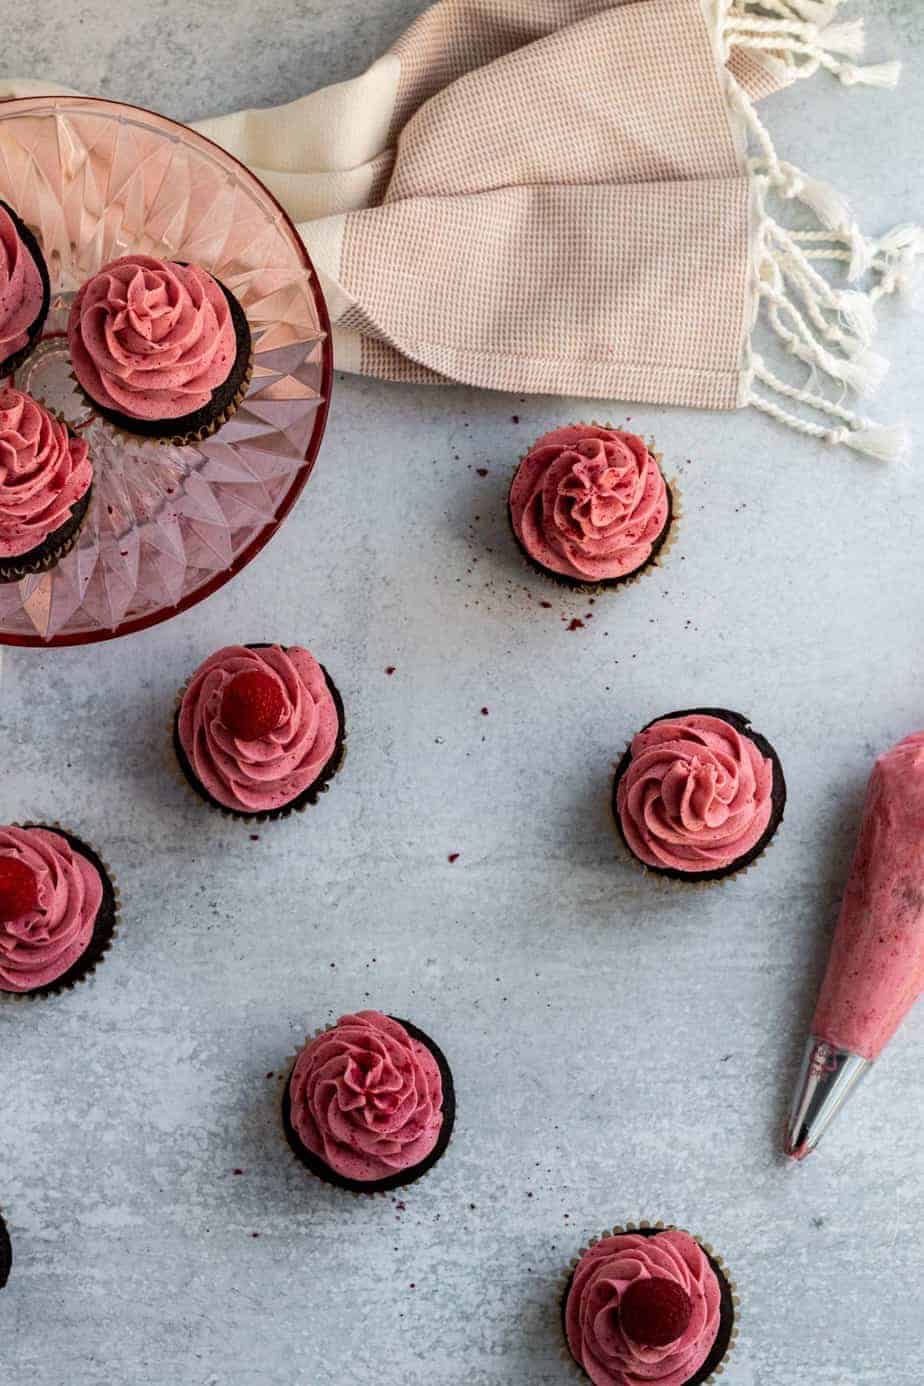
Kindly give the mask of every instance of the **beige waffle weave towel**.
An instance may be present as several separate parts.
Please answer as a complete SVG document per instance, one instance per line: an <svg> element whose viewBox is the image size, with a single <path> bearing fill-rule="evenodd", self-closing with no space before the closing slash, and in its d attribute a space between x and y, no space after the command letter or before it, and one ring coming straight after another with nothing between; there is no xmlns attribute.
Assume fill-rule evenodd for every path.
<svg viewBox="0 0 924 1386"><path fill-rule="evenodd" d="M255 170L295 219L322 279L331 312L337 367L401 381L466 383L489 388L728 409L752 404L812 436L887 459L902 450L902 430L878 427L843 404L847 393L875 387L886 363L870 350L877 297L903 285L923 236L907 225L876 241L863 237L838 195L780 159L755 107L762 97L823 67L846 84L894 85L899 66L859 67L863 22L841 18L836 0L445 0L428 10L363 76L274 109L246 111L200 123L198 128ZM790 379L773 372L750 343L759 318L800 365ZM809 233L789 231L769 213L771 202L799 201L814 217ZM23 94L20 84L0 84L0 94Z"/></svg>

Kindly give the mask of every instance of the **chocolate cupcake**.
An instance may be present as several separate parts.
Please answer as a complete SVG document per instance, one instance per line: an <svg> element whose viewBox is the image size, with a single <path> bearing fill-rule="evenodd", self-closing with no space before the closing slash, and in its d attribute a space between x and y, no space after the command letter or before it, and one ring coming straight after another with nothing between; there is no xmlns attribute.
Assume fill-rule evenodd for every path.
<svg viewBox="0 0 924 1386"><path fill-rule="evenodd" d="M0 582L16 582L28 574L46 571L55 565L76 543L89 507L94 472L86 443L30 396L13 388L0 386Z"/></svg>
<svg viewBox="0 0 924 1386"><path fill-rule="evenodd" d="M58 825L25 824L0 828L0 992L19 997L36 997L63 991L92 973L108 949L114 935L118 910L118 893L103 861L90 846Z"/></svg>
<svg viewBox="0 0 924 1386"><path fill-rule="evenodd" d="M1 1213L0 1215L0 1291L4 1288L8 1281L12 1267L12 1245L8 1230Z"/></svg>
<svg viewBox="0 0 924 1386"><path fill-rule="evenodd" d="M8 204L0 200L0 378L11 376L27 358L41 334L49 310L50 286L47 268L36 238Z"/></svg>
<svg viewBox="0 0 924 1386"><path fill-rule="evenodd" d="M582 1250L568 1277L561 1308L566 1345L575 1365L597 1386L636 1386L642 1381L655 1386L699 1386L720 1374L736 1339L737 1297L721 1259L708 1247L685 1231L660 1224L613 1229Z"/></svg>
<svg viewBox="0 0 924 1386"><path fill-rule="evenodd" d="M181 694L173 724L173 746L182 772L191 788L212 807L242 819L274 820L315 803L340 767L344 756L345 720L341 696L324 668L303 647L256 644L222 648L203 662Z"/></svg>
<svg viewBox="0 0 924 1386"><path fill-rule="evenodd" d="M666 543L674 518L674 499L654 453L638 435L592 424L580 424L555 430L541 437L521 462L509 491L508 512L515 539L531 565L560 583L579 588L613 587L633 579L654 563Z"/></svg>
<svg viewBox="0 0 924 1386"><path fill-rule="evenodd" d="M782 820L786 801L786 786L780 761L772 746L739 713L709 708L675 712L651 722L634 737L617 768L613 790L613 810L621 838L633 858L648 871L680 882L715 882L744 870L764 852Z"/></svg>
<svg viewBox="0 0 924 1386"><path fill-rule="evenodd" d="M134 254L109 263L81 287L70 309L68 336L75 379L95 409L118 428L133 435L181 445L206 438L231 417L246 394L253 366L251 333L244 311L232 292L200 266Z"/></svg>
<svg viewBox="0 0 924 1386"><path fill-rule="evenodd" d="M424 1176L442 1156L450 1142L455 1118L454 1084L446 1059L434 1041L410 1023L368 1009L345 1017L306 1043L296 1058L285 1084L282 1112L284 1134L295 1157L318 1178L354 1193L375 1194L402 1187Z"/></svg>

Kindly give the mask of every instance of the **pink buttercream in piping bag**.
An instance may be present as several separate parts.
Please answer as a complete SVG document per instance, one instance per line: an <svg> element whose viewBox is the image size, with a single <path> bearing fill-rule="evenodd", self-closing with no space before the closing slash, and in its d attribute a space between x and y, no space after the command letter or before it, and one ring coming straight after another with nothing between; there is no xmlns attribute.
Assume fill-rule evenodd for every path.
<svg viewBox="0 0 924 1386"><path fill-rule="evenodd" d="M0 829L0 857L13 856L36 875L37 905L21 918L0 923L0 991L20 993L49 985L66 973L90 945L104 890L97 869L59 834L43 828L4 827Z"/></svg>
<svg viewBox="0 0 924 1386"><path fill-rule="evenodd" d="M643 440L636 435L591 425L560 428L540 438L520 465L510 491L510 513L515 535L531 557L546 568L578 580L595 581L618 578L637 570L647 561L668 520L669 504L666 484L657 463Z"/></svg>
<svg viewBox="0 0 924 1386"><path fill-rule="evenodd" d="M924 731L905 739L877 758L868 787L861 829L821 992L810 1031L833 1046L875 1060L924 988Z"/></svg>
<svg viewBox="0 0 924 1386"><path fill-rule="evenodd" d="M41 310L44 297L44 285L37 266L5 208L0 207L0 363L22 349L29 341L29 330Z"/></svg>
<svg viewBox="0 0 924 1386"><path fill-rule="evenodd" d="M424 1161L437 1144L443 1121L441 1076L436 1060L424 1044L410 1036L400 1023L377 1011L364 1011L342 1017L334 1027L309 1043L298 1056L289 1084L291 1124L304 1146L343 1178L372 1182L409 1169Z"/></svg>
<svg viewBox="0 0 924 1386"><path fill-rule="evenodd" d="M201 268L135 254L109 263L82 286L71 308L67 333L75 375L88 395L103 406L123 414L145 420L178 418L197 411L210 402L213 391L227 379L235 360L237 348L235 331L225 293L215 279Z"/></svg>
<svg viewBox="0 0 924 1386"><path fill-rule="evenodd" d="M86 442L74 435L30 396L14 389L0 387L0 558L16 557L40 546L45 539L67 521L73 508L91 486L93 475Z"/></svg>
<svg viewBox="0 0 924 1386"><path fill-rule="evenodd" d="M630 762L618 785L617 808L621 826L632 852L647 865L696 873L722 869L747 853L759 842L769 823L772 811L773 766L751 739L720 718L695 713L658 721L632 738Z"/></svg>
<svg viewBox="0 0 924 1386"><path fill-rule="evenodd" d="M211 796L226 807L245 812L269 811L289 804L317 781L334 751L339 731L339 713L321 667L306 648L270 646L255 651L242 646L225 647L208 657L195 673L182 698L178 729L181 746L197 778ZM234 735L222 722L222 699L225 688L236 675L256 669L270 674L279 683L285 705L279 726L262 738L248 741Z"/></svg>
<svg viewBox="0 0 924 1386"><path fill-rule="evenodd" d="M565 1328L571 1352L596 1386L683 1386L699 1371L715 1344L720 1322L721 1290L716 1274L698 1243L684 1231L667 1230L650 1237L627 1233L603 1238L581 1256L570 1286L565 1309ZM680 1337L662 1347L653 1347L634 1342L620 1327L619 1304L629 1285L640 1278L664 1278L680 1286L692 1303L692 1316Z"/></svg>

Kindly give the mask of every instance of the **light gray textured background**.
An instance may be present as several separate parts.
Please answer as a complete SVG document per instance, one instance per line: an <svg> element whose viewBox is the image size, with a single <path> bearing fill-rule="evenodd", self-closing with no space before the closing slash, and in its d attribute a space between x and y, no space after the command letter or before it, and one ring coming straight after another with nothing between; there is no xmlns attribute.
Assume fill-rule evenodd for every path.
<svg viewBox="0 0 924 1386"><path fill-rule="evenodd" d="M15 1235L15 1275L0 1301L0 1378L11 1386L432 1386L551 1386L568 1378L558 1359L557 1276L584 1238L619 1220L648 1215L685 1223L726 1253L743 1291L743 1335L728 1380L735 1386L910 1386L921 1381L923 1011L913 1017L815 1160L795 1171L777 1159L778 1134L855 835L863 786L875 753L924 722L921 319L887 308L882 340L894 363L877 411L917 425L917 456L904 471L813 449L761 418L409 389L339 378L321 463L295 513L264 554L228 588L173 623L111 646L2 655L0 818L62 818L104 849L125 892L124 933L94 983L60 1000L0 1007L0 1199ZM3 67L190 117L289 98L362 69L420 8L409 0L228 5L227 0L34 1L5 11ZM252 638L308 643L334 672L349 711L347 767L316 811L250 835L187 799L167 771L163 732L175 688L214 646ZM436 1171L399 1200L358 1201L315 1183L291 1163L277 1130L277 1072L307 1029L363 1004L409 1016L441 1041L456 1073L460 1110L455 1142ZM617 860L606 805L611 762L638 725L673 707L719 703L747 712L783 755L792 796L784 827L758 871L710 893L663 893ZM660 573L590 608L520 567L505 529L504 494L517 452L549 425L605 412L655 434L686 503L680 539ZM908 65L900 92L844 91L822 76L765 108L782 153L850 194L870 231L922 214L920 131L924 125L924 14L915 0L892 0L873 24L873 58L901 49ZM593 610L585 629L568 633L563 618Z"/></svg>

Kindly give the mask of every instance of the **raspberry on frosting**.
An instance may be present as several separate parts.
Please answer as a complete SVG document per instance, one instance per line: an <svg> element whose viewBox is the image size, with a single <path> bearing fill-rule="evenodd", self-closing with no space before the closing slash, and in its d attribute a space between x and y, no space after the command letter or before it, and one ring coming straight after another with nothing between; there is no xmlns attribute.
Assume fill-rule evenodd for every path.
<svg viewBox="0 0 924 1386"><path fill-rule="evenodd" d="M408 1170L424 1161L437 1145L443 1121L441 1076L436 1060L424 1043L412 1037L399 1022L377 1011L364 1011L342 1017L335 1026L309 1043L299 1054L289 1084L290 1120L303 1145L343 1178L370 1183Z"/></svg>
<svg viewBox="0 0 924 1386"><path fill-rule="evenodd" d="M697 1242L684 1231L670 1230L650 1236L626 1232L603 1238L582 1255L574 1273L565 1305L565 1330L571 1353L596 1386L686 1386L704 1364L716 1342L720 1326L721 1288L715 1271Z"/></svg>
<svg viewBox="0 0 924 1386"><path fill-rule="evenodd" d="M627 576L647 564L657 541L663 537L670 520L670 495L659 466L643 440L633 434L589 424L555 430L539 439L518 469L510 491L510 513L515 535L530 557L547 569L577 581L608 581Z"/></svg>
<svg viewBox="0 0 924 1386"><path fill-rule="evenodd" d="M193 676L182 698L177 727L180 745L193 774L212 799L239 813L268 812L294 802L318 781L335 751L341 729L338 709L322 668L306 648L272 646L254 649L242 646L225 647L207 658Z"/></svg>
<svg viewBox="0 0 924 1386"><path fill-rule="evenodd" d="M67 522L75 505L82 499L92 483L93 471L85 441L71 434L66 427L29 395L10 387L0 387L0 558L17 557L39 547L47 537Z"/></svg>
<svg viewBox="0 0 924 1386"><path fill-rule="evenodd" d="M0 205L0 363L19 352L29 342L29 332L42 309L45 291L41 275L12 218L4 207Z"/></svg>
<svg viewBox="0 0 924 1386"><path fill-rule="evenodd" d="M0 918L0 991L22 993L48 985L64 975L89 947L104 894L99 872L91 862L74 849L64 837L48 828L0 827L0 899L3 895L3 882L17 882L20 892L27 872L33 877L33 895L28 903L23 893L14 902L17 913L13 918Z"/></svg>
<svg viewBox="0 0 924 1386"><path fill-rule="evenodd" d="M701 713L684 713L659 720L632 738L627 768L619 777L616 800L620 826L631 852L648 866L694 873L725 869L755 848L769 826L773 809L773 763L750 738L722 718Z"/></svg>
<svg viewBox="0 0 924 1386"><path fill-rule="evenodd" d="M151 421L178 418L198 411L211 401L212 393L228 378L236 359L237 341L228 301L219 283L202 268L135 254L109 263L82 286L70 310L68 336L74 372L83 390L100 405L130 417Z"/></svg>

